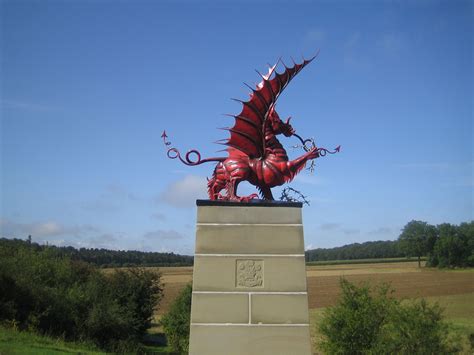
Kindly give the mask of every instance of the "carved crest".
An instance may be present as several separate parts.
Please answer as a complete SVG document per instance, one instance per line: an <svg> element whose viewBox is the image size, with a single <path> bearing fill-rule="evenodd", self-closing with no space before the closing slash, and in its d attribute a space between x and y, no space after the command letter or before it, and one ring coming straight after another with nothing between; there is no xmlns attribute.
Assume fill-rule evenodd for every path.
<svg viewBox="0 0 474 355"><path fill-rule="evenodd" d="M236 271L237 287L244 287L248 288L259 287L263 287L263 260L236 260Z"/></svg>

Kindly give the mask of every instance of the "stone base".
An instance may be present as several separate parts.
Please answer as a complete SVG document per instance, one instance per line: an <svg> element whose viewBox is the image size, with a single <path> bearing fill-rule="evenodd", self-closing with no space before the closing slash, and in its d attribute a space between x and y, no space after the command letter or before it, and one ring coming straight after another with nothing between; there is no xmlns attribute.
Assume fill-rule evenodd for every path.
<svg viewBox="0 0 474 355"><path fill-rule="evenodd" d="M233 354L311 354L302 218L300 203L226 203L210 201L197 201L198 207L195 257L194 262L190 341L190 354L214 355Z"/></svg>

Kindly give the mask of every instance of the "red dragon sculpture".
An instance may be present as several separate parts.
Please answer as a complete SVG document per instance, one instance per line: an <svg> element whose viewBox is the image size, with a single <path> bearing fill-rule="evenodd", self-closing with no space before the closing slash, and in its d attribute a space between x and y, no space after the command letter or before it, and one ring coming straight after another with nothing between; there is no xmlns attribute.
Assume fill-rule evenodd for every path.
<svg viewBox="0 0 474 355"><path fill-rule="evenodd" d="M208 192L210 200L221 200L245 202L258 197L257 193L242 197L237 195L238 184L243 181L247 181L256 186L263 198L267 200L274 200L271 190L272 187L279 186L292 180L305 166L308 161L323 156L327 153L333 154L339 151L340 145L333 151L314 146L309 149L306 145L309 140L304 140L296 133L290 123L290 116L285 122L281 120L275 109L277 99L291 80L307 65L317 56L298 64L294 63L293 67L284 66L285 70L280 74L275 69L280 60L270 69L267 75L259 74L263 80L253 88L246 84L252 91L249 101L234 100L242 103L243 107L241 112L234 116L236 122L232 128L224 128L230 132L230 138L217 143L227 145L228 157L221 157L201 159L200 153L196 150L188 151L183 160L177 148L169 148L167 153L169 158L174 159L179 158L184 164L192 166L208 162L217 162L212 176L208 181ZM307 152L294 160L289 160L285 150L277 138L280 133L287 137L294 136L298 138ZM171 145L164 130L162 137L166 146ZM191 154L196 156L196 160L191 160ZM226 194L221 194L221 190L225 190Z"/></svg>

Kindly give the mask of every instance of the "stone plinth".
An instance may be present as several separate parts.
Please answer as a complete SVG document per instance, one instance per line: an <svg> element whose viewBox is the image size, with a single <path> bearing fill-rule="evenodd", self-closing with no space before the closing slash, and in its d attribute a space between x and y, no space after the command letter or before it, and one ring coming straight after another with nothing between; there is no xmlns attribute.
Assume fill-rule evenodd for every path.
<svg viewBox="0 0 474 355"><path fill-rule="evenodd" d="M311 354L302 217L300 203L264 203L252 202L246 204L198 200L196 242L193 277L193 286L190 341L190 354L204 355L263 354Z"/></svg>

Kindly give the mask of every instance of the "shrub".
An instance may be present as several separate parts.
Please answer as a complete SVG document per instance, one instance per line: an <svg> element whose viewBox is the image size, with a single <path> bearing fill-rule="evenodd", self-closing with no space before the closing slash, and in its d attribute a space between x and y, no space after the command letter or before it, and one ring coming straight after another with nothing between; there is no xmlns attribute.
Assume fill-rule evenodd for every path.
<svg viewBox="0 0 474 355"><path fill-rule="evenodd" d="M325 353L332 354L450 354L459 352L459 347L454 345L448 326L443 320L442 309L436 304L430 305L423 299L418 301L400 302L391 297L392 289L385 284L377 287L363 286L356 286L341 278L342 295L336 306L326 309L318 330L323 336L321 347Z"/></svg>
<svg viewBox="0 0 474 355"><path fill-rule="evenodd" d="M398 306L393 308L389 318L382 330L381 335L376 348L378 353L405 354L454 354L459 352L461 348L455 345L450 335L448 325L443 321L442 310L438 304L429 305L423 298L422 300L411 301L407 303L397 304Z"/></svg>
<svg viewBox="0 0 474 355"><path fill-rule="evenodd" d="M109 274L102 273L95 267L83 262L71 260L67 257L59 256L48 249L41 250L25 247L14 249L0 249L0 321L8 321L17 325L21 329L31 329L43 334L63 337L69 340L90 340L105 349L116 351L124 351L137 345L150 326L154 309L163 294L160 282L160 275L140 269L132 269L125 271L115 271Z"/></svg>
<svg viewBox="0 0 474 355"><path fill-rule="evenodd" d="M326 310L322 321L319 327L319 331L325 338L320 347L326 352L333 354L364 354L374 347L380 334L380 330L388 317L389 313L395 302L390 296L391 290L387 285L380 286L374 291L368 286L357 287L345 279L341 279L340 284L342 291L341 297L337 305Z"/></svg>
<svg viewBox="0 0 474 355"><path fill-rule="evenodd" d="M161 322L169 344L174 351L181 353L187 353L189 346L190 316L191 311L192 285L187 285L173 303L168 313L162 317Z"/></svg>

